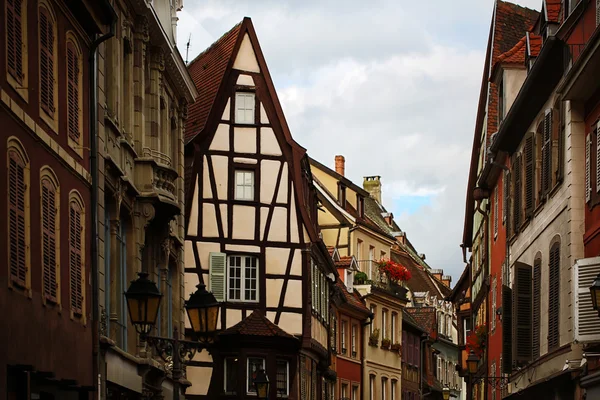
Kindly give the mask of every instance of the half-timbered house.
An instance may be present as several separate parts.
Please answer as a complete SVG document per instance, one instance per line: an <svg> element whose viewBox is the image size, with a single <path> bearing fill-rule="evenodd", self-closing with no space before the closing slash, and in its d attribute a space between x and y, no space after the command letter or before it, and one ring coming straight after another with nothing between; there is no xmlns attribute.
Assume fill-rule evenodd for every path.
<svg viewBox="0 0 600 400"><path fill-rule="evenodd" d="M253 374L259 369L265 370L271 382L271 396L283 396L293 399L314 399L332 390L329 350L330 291L334 286L337 274L330 256L319 236L317 221L317 198L306 151L294 141L289 130L251 20L246 18L190 63L189 70L200 93L198 101L190 107L186 130L186 237L185 244L186 266L186 293L190 293L199 282L203 282L223 305L219 321L220 335L210 353L201 352L187 369L187 376L193 385L187 392L188 398L245 398L253 395Z"/></svg>

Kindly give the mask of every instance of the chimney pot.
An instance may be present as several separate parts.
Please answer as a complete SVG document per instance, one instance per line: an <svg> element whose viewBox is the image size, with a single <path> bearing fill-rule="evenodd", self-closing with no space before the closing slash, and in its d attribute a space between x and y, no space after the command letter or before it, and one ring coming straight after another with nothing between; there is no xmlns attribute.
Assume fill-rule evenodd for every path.
<svg viewBox="0 0 600 400"><path fill-rule="evenodd" d="M335 158L335 171L342 176L345 176L345 159L343 155L336 155Z"/></svg>
<svg viewBox="0 0 600 400"><path fill-rule="evenodd" d="M365 176L363 182L363 187L366 191L370 193L370 196L376 200L380 204L382 203L381 182L381 176Z"/></svg>

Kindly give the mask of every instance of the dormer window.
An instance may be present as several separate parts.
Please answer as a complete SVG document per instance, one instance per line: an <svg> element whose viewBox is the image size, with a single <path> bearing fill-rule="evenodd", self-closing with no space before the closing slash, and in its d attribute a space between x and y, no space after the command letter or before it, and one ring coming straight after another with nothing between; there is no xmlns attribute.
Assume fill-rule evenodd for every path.
<svg viewBox="0 0 600 400"><path fill-rule="evenodd" d="M338 200L340 205L344 208L345 208L346 204L346 188L342 183L338 184Z"/></svg>
<svg viewBox="0 0 600 400"><path fill-rule="evenodd" d="M255 124L255 94L251 92L236 92L235 105L236 110L235 117L235 122L239 124Z"/></svg>
<svg viewBox="0 0 600 400"><path fill-rule="evenodd" d="M364 217L364 197L357 195L357 208L358 216L360 217Z"/></svg>

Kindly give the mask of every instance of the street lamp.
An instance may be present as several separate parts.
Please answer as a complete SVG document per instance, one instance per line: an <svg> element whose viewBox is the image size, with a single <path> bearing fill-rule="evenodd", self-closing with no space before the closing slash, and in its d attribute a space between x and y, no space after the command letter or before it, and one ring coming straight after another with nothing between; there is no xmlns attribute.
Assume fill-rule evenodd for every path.
<svg viewBox="0 0 600 400"><path fill-rule="evenodd" d="M450 396L450 390L448 386L446 384L442 390L442 392L443 400L449 400Z"/></svg>
<svg viewBox="0 0 600 400"><path fill-rule="evenodd" d="M162 359L166 362L172 361L173 395L173 400L179 400L180 391L179 382L182 376L182 366L194 357L197 351L208 348L208 344L214 340L220 305L216 300L213 294L207 291L204 284L199 284L196 292L191 295L185 306L192 329L201 342L194 341L180 340L176 327L172 338L153 336L149 334L156 322L162 296L155 283L148 279L148 273L141 272L138 279L132 282L125 294L131 322L135 327L141 338L154 347Z"/></svg>
<svg viewBox="0 0 600 400"><path fill-rule="evenodd" d="M268 377L263 368L257 370L256 375L253 382L253 385L257 393L258 399L264 400L268 399L269 389L270 384Z"/></svg>
<svg viewBox="0 0 600 400"><path fill-rule="evenodd" d="M600 313L600 274L599 274L594 281L590 289L591 296L593 309Z"/></svg>
<svg viewBox="0 0 600 400"><path fill-rule="evenodd" d="M474 352L475 351L471 350L468 357L466 361L469 374L473 375L477 372L478 366L480 359Z"/></svg>

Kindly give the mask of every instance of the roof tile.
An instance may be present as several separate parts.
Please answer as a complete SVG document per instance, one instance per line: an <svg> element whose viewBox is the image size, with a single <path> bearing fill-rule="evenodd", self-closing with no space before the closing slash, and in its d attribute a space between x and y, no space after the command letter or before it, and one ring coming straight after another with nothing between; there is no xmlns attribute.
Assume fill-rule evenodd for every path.
<svg viewBox="0 0 600 400"><path fill-rule="evenodd" d="M360 298L357 291L349 292L345 284L344 284L339 277L336 282L336 285L343 295L345 301L351 306L357 309L366 313L369 313L370 311L363 302Z"/></svg>
<svg viewBox="0 0 600 400"><path fill-rule="evenodd" d="M560 17L562 5L561 2L563 0L545 0L546 10L547 14L548 22L555 23L560 23Z"/></svg>
<svg viewBox="0 0 600 400"><path fill-rule="evenodd" d="M265 336L289 338L295 338L293 335L289 334L280 328L263 315L261 311L255 310L247 317L235 325L220 333L220 335L233 335L256 336Z"/></svg>
<svg viewBox="0 0 600 400"><path fill-rule="evenodd" d="M428 333L433 336L436 332L436 311L434 307L406 307L405 311L410 314L417 323Z"/></svg>

